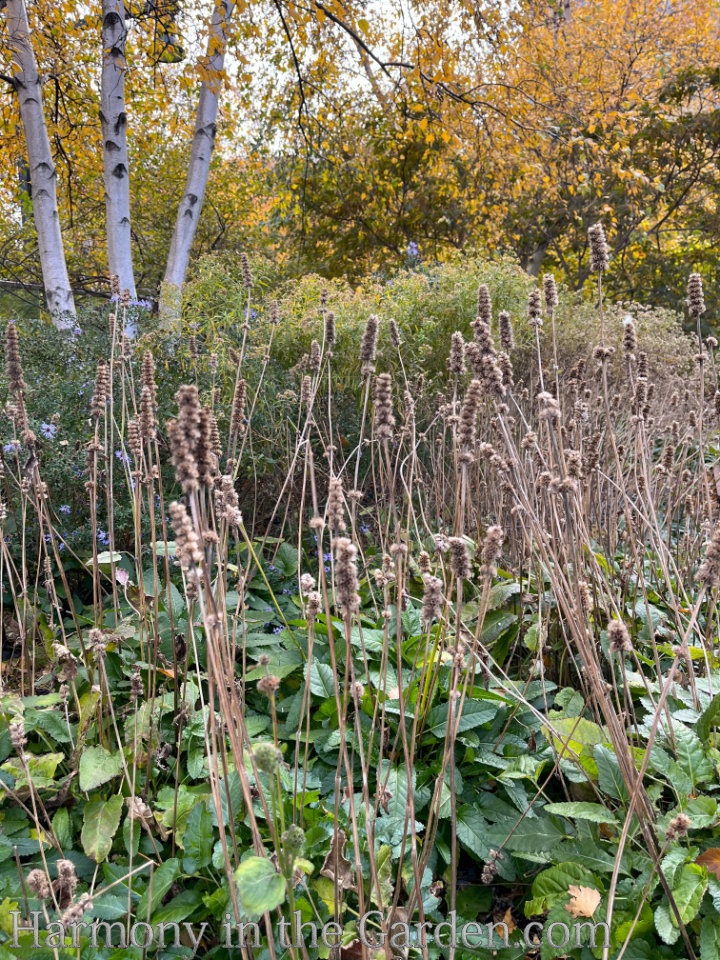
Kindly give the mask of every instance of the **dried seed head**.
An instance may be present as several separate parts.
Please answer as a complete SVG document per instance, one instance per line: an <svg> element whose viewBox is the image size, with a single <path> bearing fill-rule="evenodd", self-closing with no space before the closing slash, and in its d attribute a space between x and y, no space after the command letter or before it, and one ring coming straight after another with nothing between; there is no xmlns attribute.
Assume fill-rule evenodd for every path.
<svg viewBox="0 0 720 960"><path fill-rule="evenodd" d="M16 395L25 393L26 388L26 384L24 380L16 327L13 321L9 321L6 327L5 346L6 372L9 390Z"/></svg>
<svg viewBox="0 0 720 960"><path fill-rule="evenodd" d="M540 291L534 287L529 291L527 307L528 318L531 325L538 327L542 325L541 310L541 298Z"/></svg>
<svg viewBox="0 0 720 960"><path fill-rule="evenodd" d="M588 239L590 251L590 263L591 271L598 274L608 269L609 265L609 253L604 229L601 223L597 223L589 228L588 233Z"/></svg>
<svg viewBox="0 0 720 960"><path fill-rule="evenodd" d="M497 360L497 366L501 374L503 387L507 390L513 388L513 368L510 358L505 351L498 353Z"/></svg>
<svg viewBox="0 0 720 960"><path fill-rule="evenodd" d="M421 621L425 626L429 626L433 620L441 618L443 609L442 581L438 578L428 574L423 577L424 583L424 589L421 616Z"/></svg>
<svg viewBox="0 0 720 960"><path fill-rule="evenodd" d="M348 537L336 537L333 542L335 553L335 573L336 587L335 591L337 602L344 615L348 616L359 609L360 600L358 592L359 588L356 559L357 555L357 549Z"/></svg>
<svg viewBox="0 0 720 960"><path fill-rule="evenodd" d="M450 374L456 377L462 376L465 368L464 351L465 347L463 337L461 332L457 331L452 334L450 354L448 360L448 367Z"/></svg>
<svg viewBox="0 0 720 960"><path fill-rule="evenodd" d="M633 649L632 643L628 629L624 622L617 620L613 620L608 623L607 632L610 652L618 654L631 653Z"/></svg>
<svg viewBox="0 0 720 960"><path fill-rule="evenodd" d="M392 436L395 426L395 420L392 403L392 381L389 373L384 373L375 378L374 401L374 423L376 437L383 439L388 439Z"/></svg>
<svg viewBox="0 0 720 960"><path fill-rule="evenodd" d="M718 525L706 550L704 561L700 567L697 574L697 579L704 583L708 589L712 589L720 583L720 525Z"/></svg>
<svg viewBox="0 0 720 960"><path fill-rule="evenodd" d="M310 573L303 573L300 578L299 584L303 594L306 594L314 590L316 585L316 580Z"/></svg>
<svg viewBox="0 0 720 960"><path fill-rule="evenodd" d="M546 274L543 278L543 290L545 303L547 311L551 313L555 310L559 303L556 283L554 275L550 274Z"/></svg>
<svg viewBox="0 0 720 960"><path fill-rule="evenodd" d="M706 310L703 288L702 276L698 273L694 273L689 276L687 287L687 303L690 316L697 320Z"/></svg>
<svg viewBox="0 0 720 960"><path fill-rule="evenodd" d="M634 321L631 316L626 316L623 321L623 352L627 358L632 357L637 349L637 335Z"/></svg>
<svg viewBox="0 0 720 960"><path fill-rule="evenodd" d="M470 577L471 573L471 559L467 543L464 538L460 537L449 537L450 558L449 560L451 570L457 579L466 579Z"/></svg>
<svg viewBox="0 0 720 960"><path fill-rule="evenodd" d="M243 282L244 286L248 289L252 288L253 283L248 256L244 251L240 255L240 260Z"/></svg>
<svg viewBox="0 0 720 960"><path fill-rule="evenodd" d="M330 529L333 534L341 533L346 531L346 526L342 482L339 477L332 477L329 483L327 507L327 516Z"/></svg>
<svg viewBox="0 0 720 960"><path fill-rule="evenodd" d="M274 675L266 675L259 680L257 684L257 689L259 693L269 698L273 697L280 685L280 678Z"/></svg>
<svg viewBox="0 0 720 960"><path fill-rule="evenodd" d="M328 347L332 347L336 340L336 320L335 315L332 311L328 311L325 317L325 337Z"/></svg>
<svg viewBox="0 0 720 960"><path fill-rule="evenodd" d="M169 507L169 511L171 522L175 535L177 555L183 570L187 570L202 563L203 555L200 540L194 528L190 517L184 504L176 502L172 502Z"/></svg>
<svg viewBox="0 0 720 960"><path fill-rule="evenodd" d="M374 370L377 351L377 343L379 323L378 317L374 315L370 315L366 323L361 343L360 356L363 377L365 378Z"/></svg>
<svg viewBox="0 0 720 960"><path fill-rule="evenodd" d="M504 351L509 354L514 347L512 324L510 314L506 311L501 311L498 316L499 333L501 346Z"/></svg>
<svg viewBox="0 0 720 960"><path fill-rule="evenodd" d="M230 427L232 433L243 434L245 427L245 409L247 390L247 385L245 379L239 379L235 387L231 413Z"/></svg>
<svg viewBox="0 0 720 960"><path fill-rule="evenodd" d="M44 900L50 896L51 892L50 883L44 871L37 869L32 869L27 876L27 884L30 889L39 899Z"/></svg>
<svg viewBox="0 0 720 960"><path fill-rule="evenodd" d="M317 619L322 606L322 598L320 593L316 591L312 591L307 595L306 614L307 621L313 621Z"/></svg>
<svg viewBox="0 0 720 960"><path fill-rule="evenodd" d="M393 319L389 319L389 329L392 342L395 347L399 348L401 344L401 340L399 328L397 322Z"/></svg>
<svg viewBox="0 0 720 960"><path fill-rule="evenodd" d="M319 372L321 364L321 350L319 342L316 340L312 340L311 345L309 361L309 369L311 373L316 374Z"/></svg>
<svg viewBox="0 0 720 960"><path fill-rule="evenodd" d="M461 450L468 451L474 446L476 438L477 419L483 386L480 380L474 378L468 386L462 406L458 431L458 443Z"/></svg>
<svg viewBox="0 0 720 960"><path fill-rule="evenodd" d="M670 820L667 828L666 835L668 842L674 842L679 839L687 836L689 830L692 824L691 820L685 813L681 813Z"/></svg>
<svg viewBox="0 0 720 960"><path fill-rule="evenodd" d="M431 559L430 554L423 550L418 556L417 560L419 569L422 575L430 573L431 567Z"/></svg>
<svg viewBox="0 0 720 960"><path fill-rule="evenodd" d="M312 397L312 383L310 375L305 375L302 381L300 391L300 403L301 407L306 407L309 411Z"/></svg>
<svg viewBox="0 0 720 960"><path fill-rule="evenodd" d="M98 363L94 392L91 403L91 413L94 418L98 419L105 412L111 389L109 367L103 358Z"/></svg>
<svg viewBox="0 0 720 960"><path fill-rule="evenodd" d="M477 319L489 325L492 319L492 303L489 289L486 284L480 284L478 289L477 300Z"/></svg>
<svg viewBox="0 0 720 960"><path fill-rule="evenodd" d="M486 578L490 578L496 575L495 563L499 558L501 553L504 536L504 531L500 526L494 525L487 529L481 548L481 555L482 565L480 569L480 575Z"/></svg>
<svg viewBox="0 0 720 960"><path fill-rule="evenodd" d="M93 905L92 897L87 893L82 893L76 904L72 904L61 916L60 923L63 928L67 928L71 925L79 922L82 918L84 913L92 909Z"/></svg>

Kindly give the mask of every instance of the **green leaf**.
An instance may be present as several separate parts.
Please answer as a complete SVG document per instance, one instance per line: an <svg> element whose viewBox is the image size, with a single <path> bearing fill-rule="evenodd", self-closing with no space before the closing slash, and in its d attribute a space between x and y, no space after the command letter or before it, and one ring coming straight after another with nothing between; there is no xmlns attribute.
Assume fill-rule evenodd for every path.
<svg viewBox="0 0 720 960"><path fill-rule="evenodd" d="M154 919L154 911L170 888L180 872L180 863L176 857L163 862L153 873L152 888L149 883L147 888L139 900L135 915L139 918L145 918L149 915Z"/></svg>
<svg viewBox="0 0 720 960"><path fill-rule="evenodd" d="M481 861L488 861L490 854L491 842L488 836L488 823L477 811L470 807L462 811L458 817L456 829L457 837L463 845Z"/></svg>
<svg viewBox="0 0 720 960"><path fill-rule="evenodd" d="M90 801L85 807L83 827L81 833L81 841L86 855L99 863L105 860L112 846L113 839L119 825L123 804L123 796L118 794L107 801L99 799Z"/></svg>
<svg viewBox="0 0 720 960"><path fill-rule="evenodd" d="M676 876L672 892L683 924L689 924L696 916L708 884L707 868L694 863L684 865ZM670 919L674 926L677 922L674 912L670 912Z"/></svg>
<svg viewBox="0 0 720 960"><path fill-rule="evenodd" d="M213 835L213 828L212 817L205 804L201 803L194 807L189 816L183 838L183 846L185 853L183 861L183 869L189 874L195 874L210 863L212 855Z"/></svg>
<svg viewBox="0 0 720 960"><path fill-rule="evenodd" d="M60 844L63 848L71 846L73 837L70 821L69 810L65 807L61 807L56 812L52 820L53 831Z"/></svg>
<svg viewBox="0 0 720 960"><path fill-rule="evenodd" d="M694 788L699 783L709 780L714 776L713 764L705 754L701 740L691 730L677 725L675 731L675 738L677 749L677 762L690 778Z"/></svg>
<svg viewBox="0 0 720 960"><path fill-rule="evenodd" d="M234 877L241 906L247 915L259 916L283 903L286 895L286 881L269 860L263 857L251 856L242 862L236 870Z"/></svg>
<svg viewBox="0 0 720 960"><path fill-rule="evenodd" d="M708 917L704 917L702 921L700 932L700 954L701 960L720 960L720 925Z"/></svg>
<svg viewBox="0 0 720 960"><path fill-rule="evenodd" d="M546 804L544 810L549 813L570 818L585 820L595 823L616 823L617 819L614 813L602 805L595 803L577 801L579 802L562 802Z"/></svg>
<svg viewBox="0 0 720 960"><path fill-rule="evenodd" d="M526 916L531 916L541 912L545 912L568 896L568 889L570 885L584 886L592 886L602 890L602 888L592 872L575 862L565 862L549 868L536 877L532 886L532 899L525 906Z"/></svg>
<svg viewBox="0 0 720 960"><path fill-rule="evenodd" d="M153 923L178 923L184 920L195 911L202 901L202 892L196 887L192 889L184 891L174 898L166 905L160 908L157 913L153 916Z"/></svg>
<svg viewBox="0 0 720 960"><path fill-rule="evenodd" d="M459 721L458 732L463 732L482 725L494 718L500 706L498 702L483 700L466 700L463 706ZM445 737L449 710L449 703L444 703L434 708L429 712L427 720L426 731L439 738ZM456 715L454 722L458 723Z"/></svg>
<svg viewBox="0 0 720 960"><path fill-rule="evenodd" d="M310 667L310 687L312 694L322 697L324 699L334 697L336 686L335 675L330 665L313 661Z"/></svg>
<svg viewBox="0 0 720 960"><path fill-rule="evenodd" d="M594 747L593 756L598 768L598 782L600 789L611 797L618 800L625 800L629 796L622 776L617 758L613 750L603 745L598 745Z"/></svg>
<svg viewBox="0 0 720 960"><path fill-rule="evenodd" d="M93 746L84 750L80 758L79 771L79 785L81 790L90 791L107 782L120 774L122 770L122 760L120 751L112 754L102 746Z"/></svg>
<svg viewBox="0 0 720 960"><path fill-rule="evenodd" d="M709 705L703 712L695 726L695 731L699 739L704 742L708 739L712 727L720 725L720 694L716 694L713 698Z"/></svg>
<svg viewBox="0 0 720 960"><path fill-rule="evenodd" d="M677 941L680 935L679 929L675 926L671 920L671 914L667 902L663 902L655 909L654 919L657 932L663 941L667 944L672 945Z"/></svg>

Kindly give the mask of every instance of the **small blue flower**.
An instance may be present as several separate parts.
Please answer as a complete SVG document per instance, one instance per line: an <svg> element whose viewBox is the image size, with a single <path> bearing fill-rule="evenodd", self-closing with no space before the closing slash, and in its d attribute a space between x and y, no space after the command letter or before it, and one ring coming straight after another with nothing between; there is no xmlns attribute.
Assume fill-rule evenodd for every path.
<svg viewBox="0 0 720 960"><path fill-rule="evenodd" d="M323 554L323 560L328 564L331 560L332 556L330 552Z"/></svg>
<svg viewBox="0 0 720 960"><path fill-rule="evenodd" d="M408 257L412 258L416 258L419 254L419 248L416 242L410 241L407 248L407 253Z"/></svg>
<svg viewBox="0 0 720 960"><path fill-rule="evenodd" d="M279 627L274 627L272 632L275 634L277 634L281 632L282 630L282 628L278 626Z"/></svg>
<svg viewBox="0 0 720 960"><path fill-rule="evenodd" d="M60 512L66 515L70 514L72 508L68 505L62 505L58 508Z"/></svg>
<svg viewBox="0 0 720 960"><path fill-rule="evenodd" d="M18 441L10 441L4 445L3 449L6 454L10 454L14 453L18 448L19 450L20 445Z"/></svg>
<svg viewBox="0 0 720 960"><path fill-rule="evenodd" d="M97 541L103 545L108 545L109 541L108 534L104 531L98 528L97 535Z"/></svg>
<svg viewBox="0 0 720 960"><path fill-rule="evenodd" d="M366 534L370 533L369 532L369 526L365 524L361 524L359 528L361 533Z"/></svg>
<svg viewBox="0 0 720 960"><path fill-rule="evenodd" d="M42 422L40 429L44 437L51 439L56 435L57 431L57 426L52 423L46 423Z"/></svg>

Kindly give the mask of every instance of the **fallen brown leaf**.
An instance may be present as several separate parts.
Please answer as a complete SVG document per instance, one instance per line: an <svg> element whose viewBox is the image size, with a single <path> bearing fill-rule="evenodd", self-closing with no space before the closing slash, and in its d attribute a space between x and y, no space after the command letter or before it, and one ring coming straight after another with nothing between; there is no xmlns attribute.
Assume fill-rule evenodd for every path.
<svg viewBox="0 0 720 960"><path fill-rule="evenodd" d="M594 914L602 898L601 894L596 889L583 886L570 885L568 889L571 899L565 908L574 918L581 917L591 918Z"/></svg>

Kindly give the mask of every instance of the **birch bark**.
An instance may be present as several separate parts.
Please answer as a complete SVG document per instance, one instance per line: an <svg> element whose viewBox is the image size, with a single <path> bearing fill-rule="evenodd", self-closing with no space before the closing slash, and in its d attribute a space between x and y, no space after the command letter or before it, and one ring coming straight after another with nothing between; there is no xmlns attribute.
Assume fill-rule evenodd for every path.
<svg viewBox="0 0 720 960"><path fill-rule="evenodd" d="M102 0L102 23L101 126L102 132L108 261L110 274L118 276L120 291L128 290L132 299L137 299L133 269L131 237L129 168L127 141L127 118L124 93L126 30L124 0Z"/></svg>
<svg viewBox="0 0 720 960"><path fill-rule="evenodd" d="M160 316L166 323L178 319L182 292L191 250L202 208L215 141L218 106L223 80L224 63L230 23L236 0L215 0L206 55L201 62L202 79L190 158L184 191L179 207L171 243L160 299Z"/></svg>
<svg viewBox="0 0 720 960"><path fill-rule="evenodd" d="M43 107L42 86L32 46L24 0L7 0L2 8L12 52L12 69L26 144L32 191L32 208L37 237L46 302L56 328L66 329L75 325L76 309L67 271L56 194L56 170L51 151Z"/></svg>

